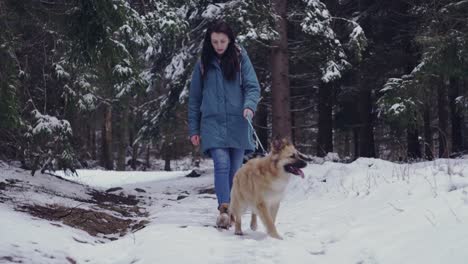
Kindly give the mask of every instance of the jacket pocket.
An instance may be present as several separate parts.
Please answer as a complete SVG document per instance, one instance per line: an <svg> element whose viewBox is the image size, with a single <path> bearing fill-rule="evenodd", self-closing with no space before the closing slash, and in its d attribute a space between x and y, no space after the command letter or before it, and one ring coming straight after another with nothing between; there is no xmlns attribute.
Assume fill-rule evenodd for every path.
<svg viewBox="0 0 468 264"><path fill-rule="evenodd" d="M200 108L201 113L202 117L205 117L217 114L219 112L218 109L218 104L215 99L214 95L212 94L208 91L204 91L203 93L203 97L202 102Z"/></svg>
<svg viewBox="0 0 468 264"><path fill-rule="evenodd" d="M226 88L226 109L228 114L235 115L242 115L243 110L244 100L243 92L238 82L225 82Z"/></svg>

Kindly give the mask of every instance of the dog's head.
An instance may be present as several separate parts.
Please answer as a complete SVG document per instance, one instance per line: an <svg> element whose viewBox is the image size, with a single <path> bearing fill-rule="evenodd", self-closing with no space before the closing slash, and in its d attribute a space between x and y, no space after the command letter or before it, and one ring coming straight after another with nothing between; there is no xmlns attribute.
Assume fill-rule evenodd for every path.
<svg viewBox="0 0 468 264"><path fill-rule="evenodd" d="M277 166L283 168L285 172L293 174L304 178L304 174L302 170L308 164L304 161L303 156L287 139L274 139L271 145L271 154L273 159L277 164Z"/></svg>

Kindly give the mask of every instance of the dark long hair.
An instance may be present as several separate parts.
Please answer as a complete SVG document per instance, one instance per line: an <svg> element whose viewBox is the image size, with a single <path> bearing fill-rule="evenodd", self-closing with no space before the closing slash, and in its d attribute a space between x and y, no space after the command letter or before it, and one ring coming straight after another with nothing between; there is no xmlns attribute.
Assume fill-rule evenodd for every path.
<svg viewBox="0 0 468 264"><path fill-rule="evenodd" d="M223 74L225 79L230 80L234 80L236 77L236 73L240 71L239 58L239 52L236 47L235 36L230 26L225 22L221 20L218 20L213 22L207 30L204 38L202 54L201 58L204 69L203 74L211 67L210 63L217 55L211 43L211 34L214 32L219 33L223 33L227 35L229 39L229 43L227 48L221 58L221 66Z"/></svg>

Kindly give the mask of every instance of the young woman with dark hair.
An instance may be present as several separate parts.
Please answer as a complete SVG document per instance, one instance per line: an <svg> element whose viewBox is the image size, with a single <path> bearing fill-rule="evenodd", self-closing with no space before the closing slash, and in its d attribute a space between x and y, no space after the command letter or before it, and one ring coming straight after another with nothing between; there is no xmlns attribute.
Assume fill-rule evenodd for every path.
<svg viewBox="0 0 468 264"><path fill-rule="evenodd" d="M229 224L229 219L227 215L230 199L230 193L234 175L242 164L243 156L254 150L252 132L247 120L252 118L256 110L260 94L260 87L254 69L245 49L236 44L235 36L230 26L222 21L214 21L206 31L201 58L196 64L193 71L189 94L189 104L188 113L190 137L192 144L196 146L201 145L202 152L213 159L214 167L214 182L218 203L219 215L216 222L219 227L226 228Z"/></svg>
<svg viewBox="0 0 468 264"><path fill-rule="evenodd" d="M240 53L240 47L236 45L235 38L233 31L227 24L221 21L216 21L207 31L204 38L202 55L201 57L202 65L209 65L213 58L218 58L225 78L228 80L234 80L236 76L240 71L239 57ZM205 75L203 71L201 75Z"/></svg>

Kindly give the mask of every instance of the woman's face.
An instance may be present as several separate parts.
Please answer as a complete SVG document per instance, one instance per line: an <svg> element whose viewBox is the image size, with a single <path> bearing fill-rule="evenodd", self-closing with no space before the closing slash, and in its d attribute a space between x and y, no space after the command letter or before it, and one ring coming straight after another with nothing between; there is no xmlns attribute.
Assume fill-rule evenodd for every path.
<svg viewBox="0 0 468 264"><path fill-rule="evenodd" d="M229 42L229 39L227 35L223 33L221 33L213 32L211 35L211 43L215 51L218 55L223 55L226 50L228 46Z"/></svg>

